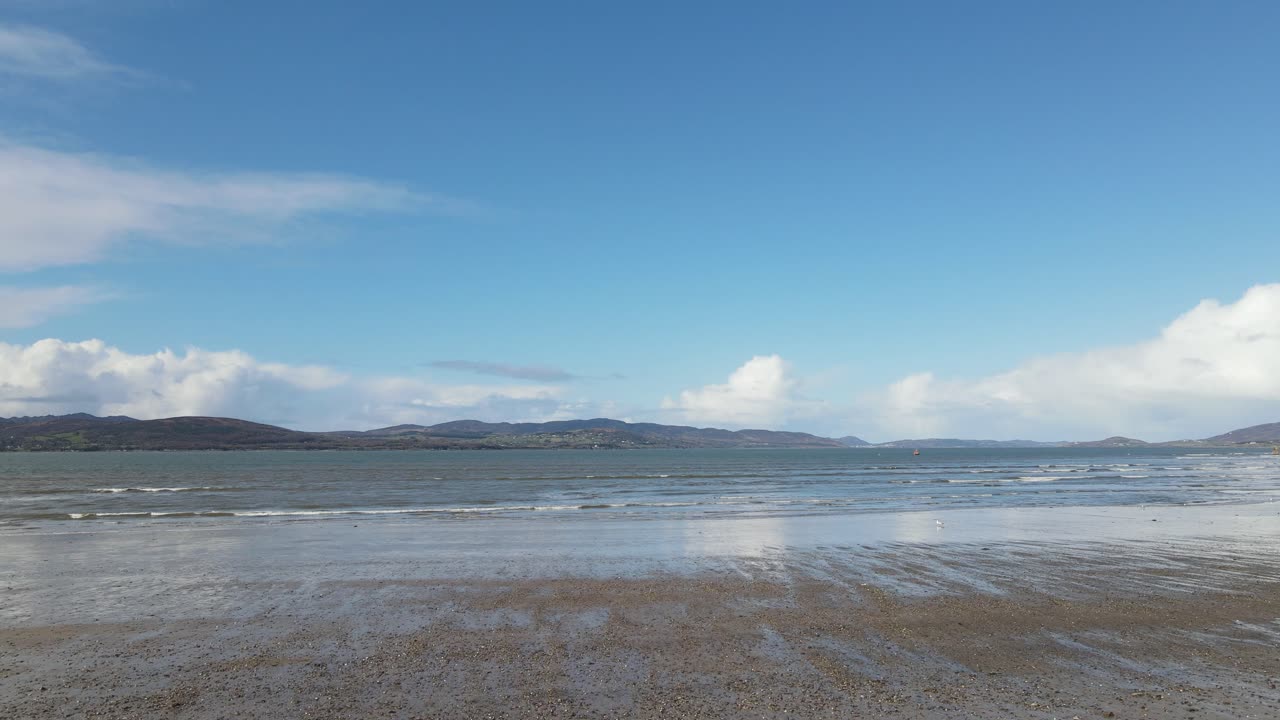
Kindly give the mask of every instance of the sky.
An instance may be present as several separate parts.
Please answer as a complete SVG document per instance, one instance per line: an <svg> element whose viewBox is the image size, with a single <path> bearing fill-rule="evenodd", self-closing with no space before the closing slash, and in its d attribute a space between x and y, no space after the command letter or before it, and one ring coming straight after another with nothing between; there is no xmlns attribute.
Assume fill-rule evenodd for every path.
<svg viewBox="0 0 1280 720"><path fill-rule="evenodd" d="M912 436L1086 440L1118 434L1158 440L1200 437L1280 418L1280 50L1280 5L1270 2L1153 2L466 3L216 2L209 0L0 0L0 417L85 412L134 416L227 415L303 429L351 429L463 419L530 421L600 416L704 426L788 429L882 441Z"/></svg>

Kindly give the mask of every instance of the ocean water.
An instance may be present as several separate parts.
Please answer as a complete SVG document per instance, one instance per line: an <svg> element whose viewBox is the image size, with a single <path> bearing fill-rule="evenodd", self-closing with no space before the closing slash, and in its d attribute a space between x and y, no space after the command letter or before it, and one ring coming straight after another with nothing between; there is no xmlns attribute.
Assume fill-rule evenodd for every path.
<svg viewBox="0 0 1280 720"><path fill-rule="evenodd" d="M929 449L914 457L909 450L768 450L237 452L101 453L0 453L0 523L11 527L50 523L230 523L299 521L360 517L421 522L444 518L644 519L716 515L767 516L1018 507L1227 504L1280 500L1280 460L1267 450L1089 449Z"/></svg>

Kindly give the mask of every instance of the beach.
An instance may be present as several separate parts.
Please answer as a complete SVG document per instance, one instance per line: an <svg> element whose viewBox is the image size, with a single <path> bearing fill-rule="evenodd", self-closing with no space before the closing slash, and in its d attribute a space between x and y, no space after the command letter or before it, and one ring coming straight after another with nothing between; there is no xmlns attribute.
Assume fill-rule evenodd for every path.
<svg viewBox="0 0 1280 720"><path fill-rule="evenodd" d="M905 717L1133 717L1260 718L1280 716L1280 503L1199 506L977 509L844 515L548 522L535 517L427 522L355 519L256 523L44 524L4 533L0 627L0 715L7 717Z"/></svg>
<svg viewBox="0 0 1280 720"><path fill-rule="evenodd" d="M446 720L529 719L1280 720L1280 85L1280 2L420 3L0 0L0 720Z"/></svg>

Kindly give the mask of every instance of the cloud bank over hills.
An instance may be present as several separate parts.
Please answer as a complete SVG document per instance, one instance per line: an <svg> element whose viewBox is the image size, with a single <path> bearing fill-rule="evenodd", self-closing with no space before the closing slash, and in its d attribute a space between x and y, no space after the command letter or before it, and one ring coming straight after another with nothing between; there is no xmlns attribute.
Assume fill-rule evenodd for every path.
<svg viewBox="0 0 1280 720"><path fill-rule="evenodd" d="M131 354L97 339L73 343L49 338L26 346L0 343L0 417L85 412L97 415L124 415L145 419L192 415L238 417L303 429L368 428L408 422L438 422L465 417L488 419L522 418L561 419L588 407L568 401L562 387L547 384L445 385L408 377L357 378L326 367L263 362L240 350L212 351L192 347L180 352L167 349L148 354Z"/></svg>
<svg viewBox="0 0 1280 720"><path fill-rule="evenodd" d="M975 379L941 378L930 372L911 374L866 400L864 406L876 415L884 434L919 437L955 434L969 428L981 428L990 436L1083 437L1136 432L1166 439L1197 437L1218 427L1269 421L1280 415L1280 284L1256 285L1235 302L1205 300L1164 327L1155 338L1129 345L1033 358L1006 371Z"/></svg>
<svg viewBox="0 0 1280 720"><path fill-rule="evenodd" d="M685 391L663 404L690 421L740 424L807 422L809 427L889 439L905 437L972 437L1073 439L1129 433L1164 439L1200 438L1220 427L1271 421L1280 416L1280 283L1253 286L1235 303L1206 299L1165 326L1156 337L1134 344L1031 358L1008 370L979 378L946 378L931 372L912 373L884 388L842 402L837 397L818 404L798 392L805 382L780 355L755 357L736 370L725 383Z"/></svg>
<svg viewBox="0 0 1280 720"><path fill-rule="evenodd" d="M1057 440L1127 434L1165 440L1207 436L1221 428L1273 421L1280 415L1280 284L1254 286L1235 302L1204 300L1148 340L1130 345L1036 357L1003 372L973 379L943 378L929 372L910 374L884 388L858 397L814 399L805 393L806 381L780 354L754 356L721 382L690 389L662 398L659 409L646 410L582 395L589 390L566 383L567 373L505 372L511 379L491 383L451 384L414 376L359 377L324 366L264 362L241 350L167 349L148 354L129 353L99 340L76 342L48 339L25 345L0 343L0 415L37 415L75 412L153 418L183 415L218 415L244 418L305 429L368 428L401 423L432 423L462 418L532 422L605 416L723 426L799 429L832 436L850 431L880 439L907 437L1016 437ZM494 365L502 371L525 366Z"/></svg>

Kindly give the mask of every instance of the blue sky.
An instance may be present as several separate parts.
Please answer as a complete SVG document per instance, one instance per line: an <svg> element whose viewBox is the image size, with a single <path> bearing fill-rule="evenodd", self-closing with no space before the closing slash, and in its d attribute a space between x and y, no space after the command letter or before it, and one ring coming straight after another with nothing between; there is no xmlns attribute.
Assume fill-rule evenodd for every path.
<svg viewBox="0 0 1280 720"><path fill-rule="evenodd" d="M1095 350L1128 348L1126 371L1149 377L1138 350L1207 297L1231 311L1252 286L1268 300L1279 262L1279 8L1273 3L767 3L429 3L67 2L0 2L0 125L11 202L0 225L1 342L8 343L9 369L0 364L0 415L70 410L237 414L304 427L450 419L538 419L584 413L735 426L755 424L886 439L911 432L1065 437L1111 432L1173 437L1280 419L1280 394L1260 385L1224 391L1247 367L1277 367L1269 345L1206 361L1207 341L1182 346L1180 360L1211 363L1214 374L1175 375L1121 409L1060 412L1035 390L992 390L989 382L1051 357L1078 369ZM218 369L233 350L251 359L197 393L189 370L155 370L177 387L157 402L147 380L120 381L107 360L32 359L34 343L50 337L68 345L98 338L121 359L200 349ZM323 367L333 380L301 388L260 365ZM900 382L925 372L946 385L904 411ZM1110 381L1087 376L1072 395L1116 398ZM1260 334L1280 333L1280 305L1257 314ZM58 383L81 387L68 402Z"/></svg>

